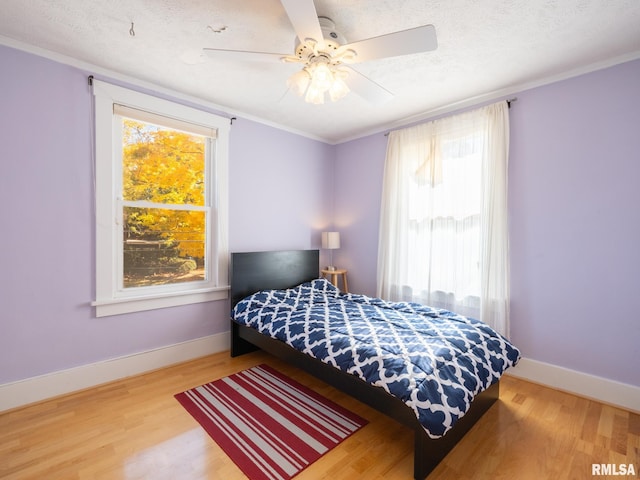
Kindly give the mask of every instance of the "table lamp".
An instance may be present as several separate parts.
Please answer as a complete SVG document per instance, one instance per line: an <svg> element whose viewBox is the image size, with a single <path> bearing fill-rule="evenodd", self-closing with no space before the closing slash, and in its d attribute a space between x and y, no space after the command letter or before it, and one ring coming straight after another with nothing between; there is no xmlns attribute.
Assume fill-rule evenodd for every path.
<svg viewBox="0 0 640 480"><path fill-rule="evenodd" d="M336 269L333 265L332 257L334 249L340 248L340 236L339 232L322 232L322 248L330 250L330 265L326 267L326 270L334 271Z"/></svg>

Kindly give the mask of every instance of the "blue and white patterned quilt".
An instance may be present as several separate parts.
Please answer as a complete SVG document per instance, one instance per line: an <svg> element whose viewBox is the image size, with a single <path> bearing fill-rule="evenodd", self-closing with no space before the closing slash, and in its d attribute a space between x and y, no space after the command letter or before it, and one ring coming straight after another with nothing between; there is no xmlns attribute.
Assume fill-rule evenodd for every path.
<svg viewBox="0 0 640 480"><path fill-rule="evenodd" d="M447 311L413 303L397 303L355 294L343 294L325 279L318 279L290 289L260 291L240 301L233 309L232 316L235 322L249 326L269 336L285 342L300 351L382 388L411 407L431 439L441 437L467 412L474 397L497 381L507 368L516 364L521 352L507 340L484 323Z"/></svg>

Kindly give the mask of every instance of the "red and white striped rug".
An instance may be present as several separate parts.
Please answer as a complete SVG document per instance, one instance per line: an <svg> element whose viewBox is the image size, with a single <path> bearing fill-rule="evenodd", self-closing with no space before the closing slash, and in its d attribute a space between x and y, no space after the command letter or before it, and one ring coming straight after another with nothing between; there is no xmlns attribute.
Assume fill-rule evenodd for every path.
<svg viewBox="0 0 640 480"><path fill-rule="evenodd" d="M268 366L263 364L175 395L177 399L246 475L252 480L286 480L291 478L369 422Z"/></svg>

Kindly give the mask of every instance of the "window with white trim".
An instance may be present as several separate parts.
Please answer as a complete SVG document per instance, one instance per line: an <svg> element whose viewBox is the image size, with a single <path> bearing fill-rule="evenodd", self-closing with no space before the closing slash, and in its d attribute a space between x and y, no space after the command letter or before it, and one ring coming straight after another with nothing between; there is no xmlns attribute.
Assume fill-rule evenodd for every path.
<svg viewBox="0 0 640 480"><path fill-rule="evenodd" d="M93 88L95 104L96 262L96 315L105 316L227 298L228 226L228 144L229 120L213 114L94 79Z"/></svg>

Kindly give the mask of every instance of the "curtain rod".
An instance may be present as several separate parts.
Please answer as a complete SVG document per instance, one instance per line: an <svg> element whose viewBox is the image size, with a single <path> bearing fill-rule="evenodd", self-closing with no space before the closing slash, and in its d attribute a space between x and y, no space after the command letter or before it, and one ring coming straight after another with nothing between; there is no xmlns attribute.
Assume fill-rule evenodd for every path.
<svg viewBox="0 0 640 480"><path fill-rule="evenodd" d="M238 117L228 117L224 115L220 114L215 114L221 116L228 119L229 120L231 125L233 125L233 122L238 119L236 118ZM94 77L93 75L89 75L87 79L88 83L89 86L93 86Z"/></svg>
<svg viewBox="0 0 640 480"><path fill-rule="evenodd" d="M511 108L511 104L517 101L519 99L516 97L515 97L505 100L508 106L508 108ZM385 137L389 135L390 132L383 133Z"/></svg>

